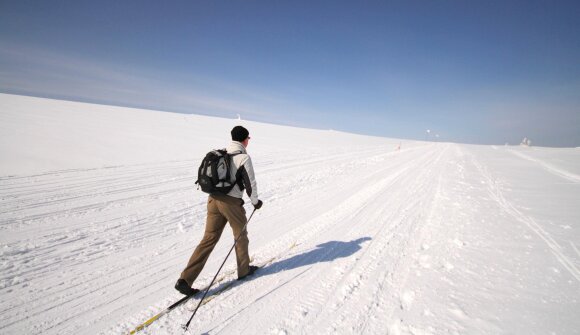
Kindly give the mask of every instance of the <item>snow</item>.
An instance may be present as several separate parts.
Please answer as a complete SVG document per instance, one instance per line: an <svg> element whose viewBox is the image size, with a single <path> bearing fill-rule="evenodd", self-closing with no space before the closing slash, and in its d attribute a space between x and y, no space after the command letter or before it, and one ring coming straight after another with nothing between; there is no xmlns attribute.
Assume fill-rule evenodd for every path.
<svg viewBox="0 0 580 335"><path fill-rule="evenodd" d="M580 334L580 210L580 149L509 146L483 146L413 141L356 135L334 131L295 128L239 120L141 110L1 94L0 103L0 334L127 333L181 297L172 287L204 231L206 196L194 186L197 167L206 151L227 145L231 127L241 123L251 131L249 146L264 206L249 223L250 252L256 263L275 257L250 280L238 283L200 308L188 333L263 334ZM157 320L140 334L179 334L198 301L192 300ZM208 284L234 241L228 227L195 286ZM235 258L230 257L223 272L234 280Z"/></svg>

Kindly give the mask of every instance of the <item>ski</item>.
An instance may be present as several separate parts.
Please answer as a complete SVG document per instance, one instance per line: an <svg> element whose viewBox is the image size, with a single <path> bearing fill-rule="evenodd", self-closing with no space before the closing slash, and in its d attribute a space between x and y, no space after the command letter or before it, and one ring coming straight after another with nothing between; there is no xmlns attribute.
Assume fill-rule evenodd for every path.
<svg viewBox="0 0 580 335"><path fill-rule="evenodd" d="M134 334L140 331L154 322L161 317L168 313L172 310L181 305L190 299L195 297L208 288L207 285L204 289L193 295L183 297L168 307L152 317L136 327L136 328L132 330L129 334ZM218 285L225 279L233 274L238 270L234 269L225 273L216 280L216 285Z"/></svg>
<svg viewBox="0 0 580 335"><path fill-rule="evenodd" d="M208 289L208 285L196 294L189 296L185 296L180 299L168 307L136 327L136 328L129 332L129 334L135 334L147 327L160 318L193 298L200 296L201 293ZM215 291L208 295L201 304L200 306L205 305L216 297L233 287L237 280L230 280ZM215 285L220 285L226 278L230 277L237 272L237 269L233 269L228 271L216 279ZM278 255L257 264L258 268L262 268L273 262L282 256ZM288 252L298 244L295 241L284 254ZM244 280L241 280L242 283Z"/></svg>

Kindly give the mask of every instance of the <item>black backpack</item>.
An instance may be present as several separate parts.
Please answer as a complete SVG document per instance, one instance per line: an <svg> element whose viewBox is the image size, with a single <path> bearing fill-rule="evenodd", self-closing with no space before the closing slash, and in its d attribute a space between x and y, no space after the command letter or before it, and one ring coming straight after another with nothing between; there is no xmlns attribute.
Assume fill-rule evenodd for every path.
<svg viewBox="0 0 580 335"><path fill-rule="evenodd" d="M237 175L235 180L231 181L231 171L232 157L237 155L240 153L234 153L230 154L224 149L219 150L213 150L208 153L202 161L198 171L198 179L196 182L203 192L211 194L217 193L226 194L231 191L238 181Z"/></svg>

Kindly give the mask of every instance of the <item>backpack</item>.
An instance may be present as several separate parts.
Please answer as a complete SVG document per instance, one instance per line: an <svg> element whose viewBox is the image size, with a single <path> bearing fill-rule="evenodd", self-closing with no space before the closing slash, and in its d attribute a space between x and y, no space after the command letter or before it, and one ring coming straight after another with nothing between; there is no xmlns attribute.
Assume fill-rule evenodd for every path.
<svg viewBox="0 0 580 335"><path fill-rule="evenodd" d="M213 150L206 154L198 170L198 179L196 182L203 192L211 194L217 193L226 194L231 191L238 181L237 175L235 180L231 181L231 171L232 157L238 155L238 153L229 154L224 148L219 150Z"/></svg>

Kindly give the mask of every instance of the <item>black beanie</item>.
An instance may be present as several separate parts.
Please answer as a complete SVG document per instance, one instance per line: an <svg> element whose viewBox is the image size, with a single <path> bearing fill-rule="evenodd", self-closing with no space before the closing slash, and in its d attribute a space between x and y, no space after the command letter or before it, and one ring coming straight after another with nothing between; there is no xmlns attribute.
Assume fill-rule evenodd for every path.
<svg viewBox="0 0 580 335"><path fill-rule="evenodd" d="M235 126L231 131L231 136L233 141L243 142L243 141L249 137L249 133L247 129L242 126Z"/></svg>

